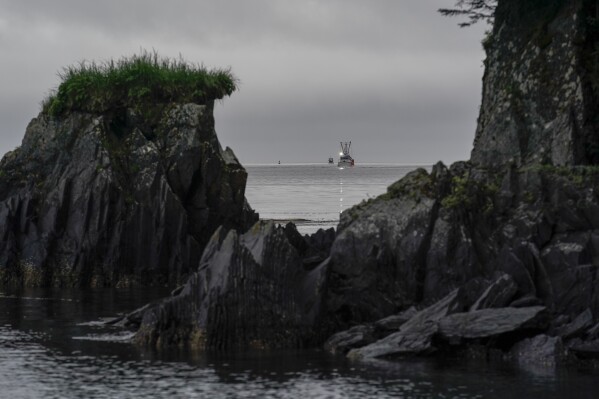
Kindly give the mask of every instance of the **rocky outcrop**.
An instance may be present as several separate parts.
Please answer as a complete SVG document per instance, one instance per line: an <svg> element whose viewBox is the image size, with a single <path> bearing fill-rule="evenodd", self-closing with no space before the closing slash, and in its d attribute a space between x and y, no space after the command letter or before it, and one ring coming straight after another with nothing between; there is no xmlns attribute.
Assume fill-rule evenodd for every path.
<svg viewBox="0 0 599 399"><path fill-rule="evenodd" d="M157 104L145 114L129 109L116 110L102 114L71 112L54 118L43 112L29 124L21 147L7 154L0 163L0 284L91 286L168 283L174 284L196 270L203 248L219 225L244 229L249 227L257 217L245 202L244 193L247 174L230 149L222 149L214 132L213 101L202 104Z"/></svg>
<svg viewBox="0 0 599 399"><path fill-rule="evenodd" d="M584 357L591 358L599 354L599 167L597 124L597 53L589 50L597 38L597 2L587 0L534 2L499 0L494 27L485 44L488 53L481 110L471 162L457 162L448 168L439 162L430 172L420 168L389 187L387 193L344 211L328 256L321 250L311 261L306 257L305 242L289 225L285 235L282 228L263 227L247 236L216 237L206 253L201 268L178 297L167 300L145 313L138 342L181 341L179 333L203 347L261 346L300 345L317 342L330 333L325 349L359 359L464 351L477 346L487 353L497 352L522 364L528 360L555 363ZM268 270L259 284L250 276L251 286L275 291L280 304L265 301L239 282L260 270ZM245 308L242 297L261 304L260 309ZM288 272L279 279L272 262ZM256 253L251 242L261 242ZM272 259L262 253L279 253ZM268 326L283 334L277 337Z"/></svg>
<svg viewBox="0 0 599 399"><path fill-rule="evenodd" d="M331 249L330 283L327 298L327 308L338 325L375 320L390 315L422 298L424 289L422 277L425 271L421 268L432 239L434 222L437 218L440 205L439 199L446 190L450 181L448 169L440 164L434 167L430 175L423 169L416 170L394 185L390 186L386 195L354 207L342 214L338 230L340 231Z"/></svg>
<svg viewBox="0 0 599 399"><path fill-rule="evenodd" d="M296 247L297 232L292 225L285 228L261 220L244 234L222 228L217 230L205 250L198 271L192 275L179 294L160 302L146 310L135 340L142 344L160 347L187 344L199 349L290 348L310 346L323 341L323 336L319 335L319 326L328 259L316 267L307 267L302 263L301 248Z"/></svg>
<svg viewBox="0 0 599 399"><path fill-rule="evenodd" d="M599 249L595 243L599 228L599 174L594 167L560 168L543 166L507 170L502 174L484 172L467 164L457 164L448 170L438 164L428 176L423 172L417 172L419 183L410 186L415 190L432 185L444 187L431 196L425 189L422 201L435 211L428 214L427 237L418 248L422 255L409 257L408 267L401 265L407 250L398 249L398 243L417 238L423 226L421 212L394 213L399 203L416 204L411 195L383 196L348 211L346 217L357 211L360 215L342 224L331 252L331 273L327 294L328 310L340 328L353 326L342 317L347 314L365 315L355 319L361 322L375 322L381 309L400 311L414 305L433 304L420 312L423 321L413 318L393 333L376 342L350 352L350 357L359 358L431 353L436 351L435 341L466 342L522 329L561 337L566 340L587 335L599 313L597 290ZM352 277L358 280L360 275L373 276L351 285L361 290L342 297L334 288L340 283L347 284ZM386 227L396 218L405 225L419 227L399 233ZM523 336L512 333L509 338L495 341L506 350ZM403 289L397 280L404 281L403 267L414 272L409 289ZM396 291L384 291L379 281L391 279L396 285ZM348 253L353 256L351 274L341 274L349 260L341 256ZM368 319L368 299L382 297L381 306L373 305ZM374 252L365 248L377 248L378 253L388 254L381 267ZM460 304L453 307L446 304L454 300L461 289ZM532 329L531 324L542 309L542 319ZM550 321L563 319L567 322L555 327ZM351 242L359 243L359 251L354 251ZM387 215L386 220L377 219L375 215ZM402 185L413 179L413 175L403 180ZM413 287L423 287L419 293Z"/></svg>

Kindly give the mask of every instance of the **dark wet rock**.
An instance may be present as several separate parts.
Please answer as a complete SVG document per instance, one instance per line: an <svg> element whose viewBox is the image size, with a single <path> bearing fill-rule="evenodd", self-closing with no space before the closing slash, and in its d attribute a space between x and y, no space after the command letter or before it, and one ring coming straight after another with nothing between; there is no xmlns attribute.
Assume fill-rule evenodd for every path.
<svg viewBox="0 0 599 399"><path fill-rule="evenodd" d="M389 316L383 319L379 320L374 323L374 327L377 332L382 334L387 333L387 334L399 330L399 328L414 316L419 311L413 306L398 314Z"/></svg>
<svg viewBox="0 0 599 399"><path fill-rule="evenodd" d="M599 323L597 323L587 331L587 335L589 340L594 340L599 338Z"/></svg>
<svg viewBox="0 0 599 399"><path fill-rule="evenodd" d="M153 111L158 122L148 126L131 110L120 110L100 115L73 112L54 119L43 113L29 123L21 146L4 157L0 164L0 284L35 285L124 286L134 283L151 284L177 283L196 269L203 249L211 235L219 225L242 229L249 227L257 218L246 202L244 193L247 174L230 149L222 149L214 132L213 103L202 104L157 105Z"/></svg>
<svg viewBox="0 0 599 399"><path fill-rule="evenodd" d="M509 352L509 357L521 365L530 364L549 366L554 366L564 361L566 357L565 347L560 337L552 337L542 334L533 337L525 339L515 344Z"/></svg>
<svg viewBox="0 0 599 399"><path fill-rule="evenodd" d="M342 327L352 323L371 322L392 314L421 299L423 270L420 266L425 258L439 204L436 198L447 182L448 170L442 165L436 165L430 174L423 169L416 170L397 183L389 187L388 193L374 200L364 203L342 213L337 235L331 249L330 260L330 282L327 294L327 306L334 323Z"/></svg>
<svg viewBox="0 0 599 399"><path fill-rule="evenodd" d="M329 257L330 251L335 238L335 228L330 228L326 230L320 228L313 234L304 236L306 250L302 253L304 266L308 269L312 269Z"/></svg>
<svg viewBox="0 0 599 399"><path fill-rule="evenodd" d="M337 333L330 337L324 344L324 349L333 354L344 354L352 349L362 347L375 341L374 329L372 325L360 325L353 327L348 330Z"/></svg>
<svg viewBox="0 0 599 399"><path fill-rule="evenodd" d="M517 285L511 276L504 273L497 277L479 298L472 306L469 310L478 310L490 308L500 308L507 305L517 292Z"/></svg>
<svg viewBox="0 0 599 399"><path fill-rule="evenodd" d="M591 309L587 309L579 315L571 322L555 330L555 334L561 336L564 340L577 337L583 335L589 328L593 326L593 316L590 310Z"/></svg>
<svg viewBox="0 0 599 399"><path fill-rule="evenodd" d="M524 307L539 306L543 304L541 300L538 298L532 295L526 295L526 296L519 298L515 300L509 304L509 307L513 307L517 308L520 307Z"/></svg>
<svg viewBox="0 0 599 399"><path fill-rule="evenodd" d="M384 338L364 347L350 351L347 356L352 359L385 358L419 354L428 354L433 352L437 349L433 345L432 340L433 336L438 332L438 323L443 317L461 310L470 305L462 302L459 290L455 290L440 301L418 312L405 323L400 328L398 332L391 334Z"/></svg>
<svg viewBox="0 0 599 399"><path fill-rule="evenodd" d="M319 318L327 267L326 262L310 271L305 270L296 247L290 241L284 227L277 227L271 222L258 222L246 233L240 234L233 230L218 229L207 246L198 270L189 280L179 295L162 301L147 310L135 339L139 343L159 347L186 344L202 349L264 348L301 347L323 340L315 327Z"/></svg>
<svg viewBox="0 0 599 399"><path fill-rule="evenodd" d="M146 310L155 305L151 303L143 306L125 315L118 317L112 319L105 322L106 325L113 325L137 329L141 324L143 316Z"/></svg>
<svg viewBox="0 0 599 399"><path fill-rule="evenodd" d="M445 340L451 343L458 343L462 340L485 338L494 337L504 334L522 330L542 331L547 328L549 321L549 316L545 307L537 306L538 307L520 308L483 309L464 313L460 313L449 315L439 320L439 335Z"/></svg>
<svg viewBox="0 0 599 399"><path fill-rule="evenodd" d="M568 345L568 350L572 353L577 357L581 359L599 359L599 340L597 339L589 341L585 341L578 339L573 340L575 341Z"/></svg>
<svg viewBox="0 0 599 399"><path fill-rule="evenodd" d="M592 214L598 194L590 187L599 187L599 175L593 172L573 171L571 176L553 168L513 170L502 177L507 182L503 192L492 185L498 179L483 171L475 171L466 164L460 164L448 171L449 189L438 191L436 199L437 212L427 213L433 220L423 224L422 213L405 210L401 215L404 225L417 226L405 231L395 231L395 241L386 236L389 222L375 217L387 204L389 216L396 212L387 196L347 211L349 216L355 210L357 217L338 236L333 246L331 261L333 265L330 276L331 291L327 293L328 304L337 321L353 320L373 322L374 316L384 311L393 314L391 303L403 307L434 303L435 295L442 295L451 287L460 287L461 295L467 295L473 310L491 308L500 309L508 305L513 308L548 307L556 319L562 316L573 319L587 308L593 313L599 311L599 298L593 287L599 284L595 271L599 253L595 231L599 228L585 215ZM397 244L418 236L424 226L429 226L430 240L423 240L418 248L425 256L402 258L405 253ZM392 269L398 259L409 259L408 274L399 273L400 269ZM394 256L384 258L386 263L369 256L375 249ZM415 184L413 176L403 183L406 193L410 184ZM511 200L502 204L499 195L506 199L511 192ZM406 275L412 278L410 287L405 287ZM373 300L388 292L379 303ZM547 223L553 233L544 233ZM451 170L458 170L462 175L452 175ZM372 235L373 231L386 232L381 235ZM386 291L393 283L396 291ZM563 204L577 203L575 208ZM361 280L359 271L365 274Z"/></svg>

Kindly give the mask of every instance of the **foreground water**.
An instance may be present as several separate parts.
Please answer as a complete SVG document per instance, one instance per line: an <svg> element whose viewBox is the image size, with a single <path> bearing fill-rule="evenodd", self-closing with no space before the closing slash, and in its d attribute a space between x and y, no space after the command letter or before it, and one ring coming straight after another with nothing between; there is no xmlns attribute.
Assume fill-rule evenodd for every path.
<svg viewBox="0 0 599 399"><path fill-rule="evenodd" d="M261 218L275 220L283 223L291 220L298 226L298 230L303 233L313 233L319 228L337 227L340 212L367 199L375 197L385 192L388 186L419 166L387 164L359 164L354 167L341 169L331 164L291 164L289 165L247 165L248 178L246 196L251 206L259 213ZM426 164L425 169L431 169Z"/></svg>
<svg viewBox="0 0 599 399"><path fill-rule="evenodd" d="M29 290L17 292L4 292L0 296L0 398L133 398L156 397L183 398L378 398L596 398L599 391L599 377L594 373L575 370L555 370L551 368L517 369L509 365L427 360L406 360L399 362L354 363L319 351L303 351L224 354L220 353L200 354L177 349L164 353L142 350L129 343L130 332L103 326L102 320L166 294L165 290L99 290L73 291Z"/></svg>

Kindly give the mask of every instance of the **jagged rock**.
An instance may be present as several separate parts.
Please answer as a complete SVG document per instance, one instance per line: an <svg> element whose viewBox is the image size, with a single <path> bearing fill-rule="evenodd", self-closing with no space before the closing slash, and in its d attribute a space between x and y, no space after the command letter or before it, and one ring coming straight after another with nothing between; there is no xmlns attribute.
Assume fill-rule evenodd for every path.
<svg viewBox="0 0 599 399"><path fill-rule="evenodd" d="M458 311L463 311L465 307L470 306L470 304L464 304L460 295L459 290L455 290L440 301L418 312L400 327L399 331L388 336L371 344L358 349L351 350L348 354L349 359L363 359L385 357L392 357L417 354L426 354L434 352L436 349L432 343L432 338L438 331L438 322L444 317Z"/></svg>
<svg viewBox="0 0 599 399"><path fill-rule="evenodd" d="M230 149L223 150L217 140L212 113L213 102L203 105L193 104L157 105L153 111L160 121L148 128L132 110L122 110L100 115L73 112L57 118L42 113L29 124L21 147L6 155L0 164L0 284L49 285L126 285L132 283L176 283L196 268L206 242L220 224L245 230L258 218L245 202L244 193L247 174Z"/></svg>
<svg viewBox="0 0 599 399"><path fill-rule="evenodd" d="M589 329L587 333L589 341L590 340L594 340L598 338L599 338L599 323L596 323L593 327Z"/></svg>
<svg viewBox="0 0 599 399"><path fill-rule="evenodd" d="M327 267L327 261L310 271L304 269L297 249L290 242L285 228L277 227L271 222L257 222L247 233L239 234L233 230L227 231L222 227L217 230L205 250L197 273L193 274L179 295L162 301L145 312L141 326L135 338L137 342L147 345L160 347L187 343L194 347L203 349L210 348L223 349L256 347L260 348L299 347L320 339L315 326L320 310Z"/></svg>
<svg viewBox="0 0 599 399"><path fill-rule="evenodd" d="M520 330L543 330L548 326L549 318L545 307L537 306L538 307L520 308L483 309L464 313L460 313L449 315L439 320L439 335L445 340L451 343L456 342L461 342L462 339L473 339L495 337L503 334Z"/></svg>
<svg viewBox="0 0 599 399"><path fill-rule="evenodd" d="M517 286L513 279L510 275L504 273L497 277L485 291L478 300L474 303L470 309L471 311L492 308L500 308L506 306L516 293L517 291Z"/></svg>
<svg viewBox="0 0 599 399"><path fill-rule="evenodd" d="M528 295L521 298L519 298L515 300L509 304L509 307L519 308L520 307L525 307L538 306L542 305L542 301L534 296L530 295Z"/></svg>
<svg viewBox="0 0 599 399"><path fill-rule="evenodd" d="M113 325L125 327L138 328L141 324L143 316L146 310L155 305L150 303L143 306L125 315L108 320L103 324L109 325Z"/></svg>
<svg viewBox="0 0 599 399"><path fill-rule="evenodd" d="M318 229L316 233L309 235L305 235L304 237L306 248L305 252L301 255L304 256L303 263L306 268L311 269L319 264L329 257L331 247L335 238L335 228L330 228L326 230L322 229Z"/></svg>
<svg viewBox="0 0 599 399"><path fill-rule="evenodd" d="M593 316L591 311L587 307L587 309L575 318L572 322L561 327L557 329L555 333L560 336L565 340L577 337L581 335L587 331L593 324Z"/></svg>
<svg viewBox="0 0 599 399"><path fill-rule="evenodd" d="M409 305L421 296L422 288L421 277L423 270L418 268L425 257L438 207L437 195L447 183L447 169L441 164L437 164L429 175L423 168L412 172L399 182L389 187L387 194L367 203L362 204L342 213L337 236L331 248L330 280L327 295L327 308L337 325L345 327L350 323L370 322L388 316Z"/></svg>
<svg viewBox="0 0 599 399"><path fill-rule="evenodd" d="M566 355L563 343L560 337L552 337L542 334L534 337L525 339L515 344L509 352L509 357L521 364L529 364L549 366L555 366L564 360Z"/></svg>
<svg viewBox="0 0 599 399"><path fill-rule="evenodd" d="M333 354L344 354L352 349L362 347L375 341L374 328L370 325L360 325L353 327L348 330L337 333L330 337L324 344L324 349Z"/></svg>
<svg viewBox="0 0 599 399"><path fill-rule="evenodd" d="M575 339L568 347L569 351L579 358L584 359L599 359L599 340L583 341L579 339Z"/></svg>
<svg viewBox="0 0 599 399"><path fill-rule="evenodd" d="M377 332L382 333L388 333L396 331L404 324L414 316L418 312L416 308L412 306L406 310L398 314L389 316L383 319L379 320L374 323L374 327Z"/></svg>

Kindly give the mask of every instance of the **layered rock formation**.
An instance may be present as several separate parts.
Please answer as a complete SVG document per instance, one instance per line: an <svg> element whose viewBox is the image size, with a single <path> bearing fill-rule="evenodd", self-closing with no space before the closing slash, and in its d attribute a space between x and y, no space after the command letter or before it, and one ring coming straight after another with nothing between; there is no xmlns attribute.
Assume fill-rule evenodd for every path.
<svg viewBox="0 0 599 399"><path fill-rule="evenodd" d="M238 234L235 230L217 229L205 250L197 272L193 274L181 291L175 296L150 306L144 311L140 329L136 336L136 342L161 347L186 343L197 349L270 348L303 347L319 343L323 339L315 328L322 313L322 301L328 261L324 261L315 267L301 260L311 258L310 253L318 248L311 246L300 236L292 225L277 227L271 222L257 222L246 234ZM330 230L329 246L333 236Z"/></svg>
<svg viewBox="0 0 599 399"><path fill-rule="evenodd" d="M519 166L537 163L549 163L555 165L595 164L599 162L599 119L596 114L599 104L599 57L596 51L596 44L599 39L597 4L594 0L552 0L534 1L500 0L496 10L493 30L484 41L487 55L481 108L471 161L478 166L501 168L509 162Z"/></svg>
<svg viewBox="0 0 599 399"><path fill-rule="evenodd" d="M247 174L230 149L221 149L214 129L213 100L202 104L154 104L151 109L118 109L100 114L70 112L55 117L43 112L29 124L21 147L5 155L0 164L0 284L89 286L167 283L174 284L196 270L203 249L213 232L221 225L244 230L257 219L245 200L244 193Z"/></svg>

